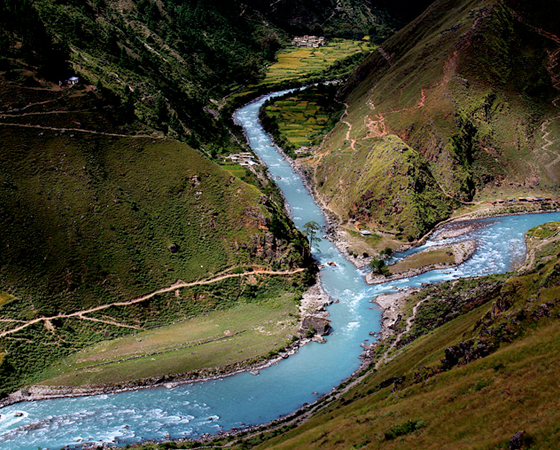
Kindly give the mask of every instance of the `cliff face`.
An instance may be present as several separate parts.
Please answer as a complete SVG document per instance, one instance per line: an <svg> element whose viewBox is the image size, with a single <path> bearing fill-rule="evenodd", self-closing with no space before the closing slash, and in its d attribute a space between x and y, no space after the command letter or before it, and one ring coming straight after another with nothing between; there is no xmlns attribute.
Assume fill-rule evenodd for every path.
<svg viewBox="0 0 560 450"><path fill-rule="evenodd" d="M400 226L398 216L406 223L413 214L409 206L398 210L392 202L386 202L387 189L378 189L396 174L382 170L386 163L384 148L394 147L393 158L399 153L393 143L399 139L417 153L417 169L423 171L426 182L434 190L422 213L434 218L445 217L456 203L510 195L557 193L560 160L553 143L557 137L557 60L560 41L555 34L557 26L545 17L545 1L535 11L525 2L469 1L456 2L437 1L419 17L387 41L365 61L345 86L343 100L348 106L347 113L318 152L316 182L329 207L343 218L352 218L356 210L361 211L361 220L390 229ZM339 179L360 183L360 189L339 189L329 180L335 172ZM408 227L408 234L415 235L427 229L430 219ZM379 172L379 176L364 180L364 173ZM410 184L415 175L403 174Z"/></svg>

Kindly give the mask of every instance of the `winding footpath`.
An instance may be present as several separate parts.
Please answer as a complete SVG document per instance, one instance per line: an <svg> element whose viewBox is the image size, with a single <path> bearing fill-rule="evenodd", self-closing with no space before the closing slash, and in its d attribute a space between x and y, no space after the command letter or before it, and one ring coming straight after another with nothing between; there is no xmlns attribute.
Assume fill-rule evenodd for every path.
<svg viewBox="0 0 560 450"><path fill-rule="evenodd" d="M543 121L540 128L542 135L542 139L544 142L540 149L554 159L544 164L544 166L552 180L559 183L560 179L557 171L553 168L560 163L560 151L558 147L552 148L553 144L559 144L559 139L552 140L550 137L553 132L549 129L552 123L560 120L560 113ZM553 88L560 92L560 75L556 70L559 64L560 50L560 38L554 34L528 23L520 14L513 10L511 10L516 19L546 39L553 42L559 46L555 51L547 50L549 58L548 63L546 68L550 76ZM551 102L554 107L559 108L560 96L556 96ZM536 147L533 151L537 151Z"/></svg>
<svg viewBox="0 0 560 450"><path fill-rule="evenodd" d="M88 317L86 315L116 306L129 306L143 302L150 299L159 294L171 292L178 289L195 286L212 284L230 278L237 278L252 275L292 275L304 271L303 267L294 270L282 271L278 271L259 269L252 271L240 273L226 273L210 279L192 282L185 282L180 280L170 286L155 291L151 293L131 300L106 304L84 310L71 313L47 317L39 317L23 323L22 325L0 333L0 337L4 337L22 330L32 325L43 321L47 327L51 320L65 318L75 318L92 321L105 323L117 326L129 328L139 329L139 327L124 324L109 320L105 320Z"/></svg>
<svg viewBox="0 0 560 450"><path fill-rule="evenodd" d="M136 138L166 139L164 135L134 135L126 134L110 133L97 131L78 128L61 128L38 125L24 124L0 122L0 126L9 126L23 128L46 130L50 131L65 132L77 132L81 133L90 134L100 135L113 137Z"/></svg>

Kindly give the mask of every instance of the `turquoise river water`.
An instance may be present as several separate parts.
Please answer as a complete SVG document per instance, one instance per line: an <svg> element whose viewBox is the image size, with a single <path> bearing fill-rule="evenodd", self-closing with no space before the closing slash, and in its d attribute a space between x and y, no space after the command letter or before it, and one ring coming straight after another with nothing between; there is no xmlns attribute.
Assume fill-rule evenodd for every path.
<svg viewBox="0 0 560 450"><path fill-rule="evenodd" d="M312 403L319 396L329 392L359 368L362 349L359 345L370 340L369 331L379 331L381 310L368 301L380 293L394 291L393 286L399 288L437 282L454 278L505 272L522 261L525 255L524 234L528 229L548 221L560 220L560 212L502 217L478 220L483 226L468 235L455 239L477 239L478 247L474 257L453 270L437 270L415 277L374 286L367 285L361 272L345 259L330 241L323 239L314 255L322 265L332 260L337 266L325 265L320 275L325 291L340 302L329 307L333 330L326 344L311 343L301 348L298 353L262 371L256 377L247 372L218 380L183 385L171 388L162 387L115 394L21 403L0 409L0 450L17 450L58 449L66 446L77 447L86 442L125 444L143 441L191 437L264 423L295 411L305 403ZM282 95L286 91L274 93L247 105L236 112L235 118L245 129L250 145L268 167L270 175L282 189L295 224L301 229L304 223L313 220L325 226L325 219L304 186L301 179L277 150L257 120L258 110L267 98ZM431 240L424 245L434 245Z"/></svg>

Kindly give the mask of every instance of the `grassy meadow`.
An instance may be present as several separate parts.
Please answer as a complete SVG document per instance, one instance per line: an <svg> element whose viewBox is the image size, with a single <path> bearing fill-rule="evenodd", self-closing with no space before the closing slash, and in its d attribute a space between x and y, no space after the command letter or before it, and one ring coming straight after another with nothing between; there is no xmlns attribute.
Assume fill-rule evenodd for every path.
<svg viewBox="0 0 560 450"><path fill-rule="evenodd" d="M346 137L348 126L343 123L338 123L323 144L320 150L321 156L318 162L310 159L309 164L313 167L318 191L329 209L342 219L360 221L367 229L387 231L401 241L411 241L424 234L436 224L450 215L457 203L445 195L438 186L422 154L404 143L400 137L391 135L369 141L359 140L350 145Z"/></svg>
<svg viewBox="0 0 560 450"><path fill-rule="evenodd" d="M510 436L523 429L529 433L535 449L553 448L560 437L558 433L558 387L555 382L554 361L560 356L559 331L556 324L548 324L530 334L519 344L510 346L488 357L410 387L395 390L392 382L388 387L378 388L389 377L407 374L406 367L418 367L438 360L442 355L442 349L446 344L462 338L461 334L469 330L473 322L482 317L484 311L477 311L423 339L382 370L301 427L253 448L310 448L335 449L343 447L373 449L447 448L460 449L508 449ZM422 425L417 427L405 426L411 422ZM544 391L541 386L551 386Z"/></svg>
<svg viewBox="0 0 560 450"><path fill-rule="evenodd" d="M135 333L91 346L63 360L47 370L40 376L45 380L40 384L51 385L78 386L126 383L134 380L180 374L203 375L218 374L228 366L234 366L239 363L251 363L276 352L290 343L298 328L297 296L292 292L269 298L260 295L258 302L245 301L236 303L228 309L211 311L201 316L189 318L178 323Z"/></svg>
<svg viewBox="0 0 560 450"><path fill-rule="evenodd" d="M451 253L449 248L440 248L436 249L433 249L420 252L409 257L394 264L387 266L388 272L391 274L395 274L411 270L418 269L435 264L448 265L454 264L455 260L455 256Z"/></svg>

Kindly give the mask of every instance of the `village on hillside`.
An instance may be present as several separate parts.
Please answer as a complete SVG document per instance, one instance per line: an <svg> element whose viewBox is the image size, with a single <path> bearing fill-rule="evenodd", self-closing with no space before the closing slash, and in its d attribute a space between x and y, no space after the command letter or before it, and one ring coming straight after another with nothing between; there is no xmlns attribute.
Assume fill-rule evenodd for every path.
<svg viewBox="0 0 560 450"><path fill-rule="evenodd" d="M305 36L297 36L293 38L292 45L297 47L306 48L318 48L326 44L325 36L320 36L303 35Z"/></svg>
<svg viewBox="0 0 560 450"><path fill-rule="evenodd" d="M254 160L254 155L249 152L242 152L244 153L231 154L225 157L230 160L234 163L236 163L244 167L249 167L259 165L259 163Z"/></svg>

